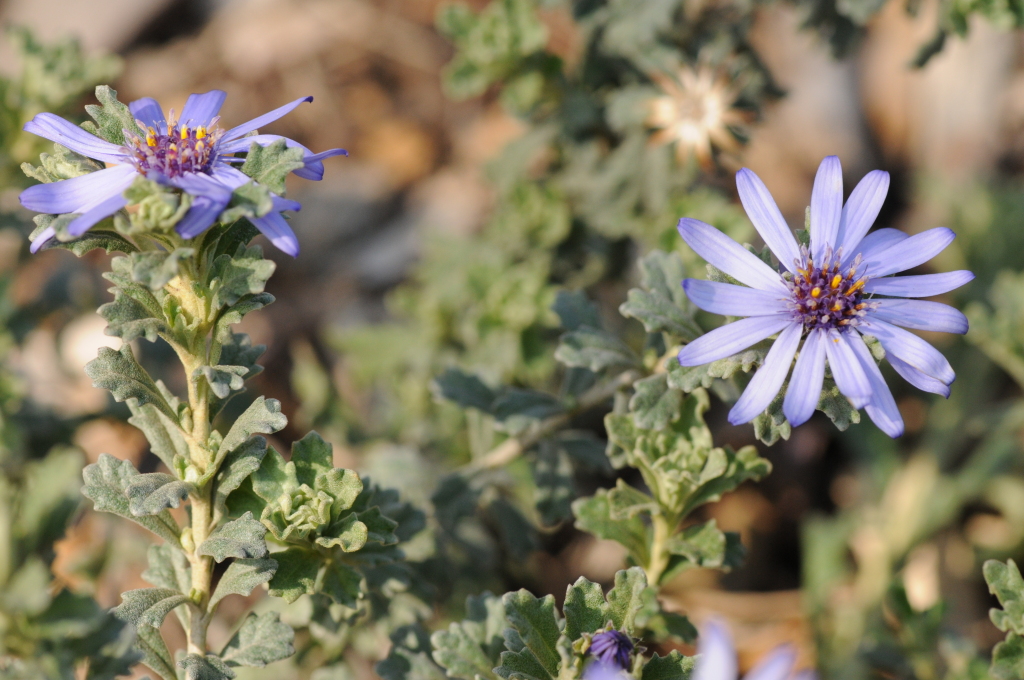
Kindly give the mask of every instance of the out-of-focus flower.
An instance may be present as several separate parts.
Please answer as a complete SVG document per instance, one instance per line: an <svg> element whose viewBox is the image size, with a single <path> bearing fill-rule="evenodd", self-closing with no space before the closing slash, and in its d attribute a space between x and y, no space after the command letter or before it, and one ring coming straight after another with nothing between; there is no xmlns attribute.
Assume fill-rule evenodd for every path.
<svg viewBox="0 0 1024 680"><path fill-rule="evenodd" d="M773 335L780 334L728 417L733 424L747 423L768 407L783 385L801 342L805 338L784 399L783 412L793 427L810 418L819 400L827 360L839 391L858 409L863 407L874 422L892 438L903 434L901 415L863 336L877 338L896 372L917 388L948 397L955 374L946 358L923 339L899 327L960 334L968 332L968 320L959 310L937 302L905 299L938 295L960 287L975 278L970 271L899 277L891 275L922 265L946 248L956 236L950 229L936 228L911 236L890 227L867 234L883 203L889 184L888 173L876 170L863 177L844 206L840 160L833 155L823 160L815 178L810 207L810 248L799 246L765 185L746 167L737 173L738 192L747 214L781 266L778 271L710 225L691 218L681 218L678 228L683 238L703 259L746 286L692 279L682 282L689 299L701 309L718 314L747 317L706 334L683 348L678 357L683 366L698 366L727 357Z"/></svg>
<svg viewBox="0 0 1024 680"><path fill-rule="evenodd" d="M588 651L602 664L624 670L630 668L630 656L634 648L634 644L628 635L616 630L610 630L596 633L593 637Z"/></svg>
<svg viewBox="0 0 1024 680"><path fill-rule="evenodd" d="M698 640L698 655L692 680L737 680L737 663L736 654L730 634L723 624L712 621L704 625ZM791 646L783 645L776 648L762 659L744 676L744 680L787 680L792 674L797 653ZM798 674L798 680L816 680L816 675L811 670Z"/></svg>
<svg viewBox="0 0 1024 680"><path fill-rule="evenodd" d="M324 175L323 158L348 154L344 149L333 149L316 154L294 141L278 135L249 134L291 112L302 102L311 102L313 97L304 97L226 131L217 127L220 109L227 95L220 90L190 95L178 119L172 109L166 119L160 106L153 98L141 98L128 106L145 137L125 130L126 146L117 146L51 113L40 113L24 126L25 130L62 145L79 154L107 164L108 168L73 178L30 187L20 194L21 203L28 209L47 214L80 214L66 227L69 234L76 237L125 206L128 200L123 193L140 175L192 195L192 205L175 228L183 238L193 238L210 227L229 203L234 190L254 180L231 165L245 160L233 154L248 151L253 143L265 146L283 139L288 147L303 148L304 166L294 171L297 176L319 181ZM280 211L300 209L300 204L274 195L272 211L250 220L275 246L295 257L299 252L298 240ZM38 235L31 245L33 253L56 234L52 226Z"/></svg>
<svg viewBox="0 0 1024 680"><path fill-rule="evenodd" d="M646 122L648 126L657 130L651 137L651 142L656 145L675 143L677 156L683 162L691 152L704 167L711 163L713 146L726 151L737 149L738 143L729 127L738 128L745 123L744 115L733 106L739 94L728 80L718 74L710 67L703 65L695 69L684 66L674 79L656 72L649 76L665 94L651 100L649 113Z"/></svg>

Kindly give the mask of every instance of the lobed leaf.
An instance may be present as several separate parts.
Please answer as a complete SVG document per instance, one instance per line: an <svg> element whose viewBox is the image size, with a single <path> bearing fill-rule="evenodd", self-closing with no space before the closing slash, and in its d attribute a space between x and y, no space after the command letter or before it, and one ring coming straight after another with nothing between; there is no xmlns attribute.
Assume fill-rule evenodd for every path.
<svg viewBox="0 0 1024 680"><path fill-rule="evenodd" d="M177 415L171 408L149 375L135 360L130 345L124 344L119 352L107 347L100 347L98 357L85 365L85 372L92 380L95 387L109 390L116 401L120 402L134 398L140 405L153 404L170 418L176 421Z"/></svg>
<svg viewBox="0 0 1024 680"><path fill-rule="evenodd" d="M187 499L190 493L195 490L195 485L182 481L167 473L148 473L133 476L124 490L129 502L129 510L137 517L158 514L169 508L178 508L183 500Z"/></svg>
<svg viewBox="0 0 1024 680"><path fill-rule="evenodd" d="M259 559L236 559L231 562L218 583L210 599L210 608L214 607L223 598L233 594L248 596L254 588L270 581L278 568L278 563L275 559L267 558Z"/></svg>
<svg viewBox="0 0 1024 680"><path fill-rule="evenodd" d="M251 612L246 618L239 629L222 650L220 657L228 666L239 666L262 667L272 662L284 659L294 654L294 631L288 624L281 622L277 612L266 612L260 615Z"/></svg>
<svg viewBox="0 0 1024 680"><path fill-rule="evenodd" d="M216 562L220 563L230 557L242 559L249 558L265 558L268 552L265 540L266 527L254 518L249 511L239 518L221 525L205 540L198 547L198 554L212 556Z"/></svg>

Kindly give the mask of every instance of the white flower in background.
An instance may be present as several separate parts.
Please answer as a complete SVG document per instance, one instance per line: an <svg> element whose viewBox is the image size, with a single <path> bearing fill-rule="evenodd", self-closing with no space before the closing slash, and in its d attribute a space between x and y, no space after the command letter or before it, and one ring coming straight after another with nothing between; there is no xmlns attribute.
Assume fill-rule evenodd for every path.
<svg viewBox="0 0 1024 680"><path fill-rule="evenodd" d="M744 114L733 107L739 93L728 80L706 65L697 68L683 67L674 78L658 73L648 75L665 94L650 101L646 124L657 131L651 137L651 142L657 145L675 143L678 160L684 161L692 152L704 167L711 163L713 146L723 150L733 150L739 145L731 129L745 124Z"/></svg>

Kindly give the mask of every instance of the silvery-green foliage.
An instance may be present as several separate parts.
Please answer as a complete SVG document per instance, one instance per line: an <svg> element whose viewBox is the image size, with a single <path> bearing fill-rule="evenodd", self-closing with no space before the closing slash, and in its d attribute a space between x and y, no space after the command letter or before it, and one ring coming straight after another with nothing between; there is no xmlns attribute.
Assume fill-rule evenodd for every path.
<svg viewBox="0 0 1024 680"><path fill-rule="evenodd" d="M1005 563L994 560L987 561L984 566L984 575L990 591L997 597L1002 608L993 608L990 612L991 621L1007 636L993 649L991 675L999 680L1004 680L1020 677L1024 669L1024 580L1015 562L1011 559Z"/></svg>

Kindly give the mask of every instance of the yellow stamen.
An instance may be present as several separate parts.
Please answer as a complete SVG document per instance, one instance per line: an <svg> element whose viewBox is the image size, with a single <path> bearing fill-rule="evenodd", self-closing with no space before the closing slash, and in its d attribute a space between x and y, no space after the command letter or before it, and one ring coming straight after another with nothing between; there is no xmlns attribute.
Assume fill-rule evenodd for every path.
<svg viewBox="0 0 1024 680"><path fill-rule="evenodd" d="M866 283L867 279L866 278L862 278L849 287L844 295L850 295L864 287Z"/></svg>
<svg viewBox="0 0 1024 680"><path fill-rule="evenodd" d="M202 140L198 140L195 145L195 149L197 153L202 153L205 148L205 144Z"/></svg>
<svg viewBox="0 0 1024 680"><path fill-rule="evenodd" d="M180 138L183 140L188 139L189 135L189 129L187 125L183 125L181 129L180 134Z"/></svg>
<svg viewBox="0 0 1024 680"><path fill-rule="evenodd" d="M863 302L856 305L855 308L857 311L864 309L867 305L868 304Z"/></svg>
<svg viewBox="0 0 1024 680"><path fill-rule="evenodd" d="M821 294L821 289L820 287L816 287L811 290L810 295L815 298L818 298Z"/></svg>
<svg viewBox="0 0 1024 680"><path fill-rule="evenodd" d="M838 288L842 280L842 275L837 273L833 278L831 282L831 288Z"/></svg>
<svg viewBox="0 0 1024 680"><path fill-rule="evenodd" d="M151 127L147 129L146 142L148 146L152 147L156 146L156 137L155 130Z"/></svg>
<svg viewBox="0 0 1024 680"><path fill-rule="evenodd" d="M835 312L836 312L840 311L842 307L842 303L838 300L832 305L831 310Z"/></svg>
<svg viewBox="0 0 1024 680"><path fill-rule="evenodd" d="M195 131L197 140L201 140L207 136L207 129L203 126L198 126Z"/></svg>

